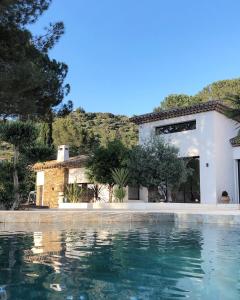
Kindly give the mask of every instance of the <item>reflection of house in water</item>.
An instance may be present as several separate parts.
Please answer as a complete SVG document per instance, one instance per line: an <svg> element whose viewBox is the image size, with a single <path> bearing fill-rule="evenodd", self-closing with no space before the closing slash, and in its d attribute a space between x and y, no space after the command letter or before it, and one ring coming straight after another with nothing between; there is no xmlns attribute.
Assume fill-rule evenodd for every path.
<svg viewBox="0 0 240 300"><path fill-rule="evenodd" d="M109 232L105 230L101 230L97 232L93 230L88 229L88 231L76 233L77 232L71 233L66 233L66 248L65 257L70 258L75 258L80 259L80 257L84 257L88 255L89 255L90 251L95 245L99 243L100 239L104 245L110 245L111 243L110 239L109 238Z"/></svg>
<svg viewBox="0 0 240 300"><path fill-rule="evenodd" d="M60 272L61 258L64 252L64 247L62 241L62 236L60 232L54 231L49 232L33 232L33 240L34 244L31 250L25 250L25 261L31 263L37 263L52 266L56 273Z"/></svg>

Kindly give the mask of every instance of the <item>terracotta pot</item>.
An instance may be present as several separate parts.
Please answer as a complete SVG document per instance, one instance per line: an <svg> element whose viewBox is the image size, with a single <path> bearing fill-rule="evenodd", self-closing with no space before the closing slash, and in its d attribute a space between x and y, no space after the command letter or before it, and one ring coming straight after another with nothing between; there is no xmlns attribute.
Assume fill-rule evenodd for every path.
<svg viewBox="0 0 240 300"><path fill-rule="evenodd" d="M221 199L221 203L225 204L229 204L230 200L229 196L222 196Z"/></svg>

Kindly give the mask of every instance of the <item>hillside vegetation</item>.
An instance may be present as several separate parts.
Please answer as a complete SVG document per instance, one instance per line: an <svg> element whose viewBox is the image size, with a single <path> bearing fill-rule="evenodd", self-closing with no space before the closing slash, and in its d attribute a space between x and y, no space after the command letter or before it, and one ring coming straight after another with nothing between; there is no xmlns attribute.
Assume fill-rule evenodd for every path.
<svg viewBox="0 0 240 300"><path fill-rule="evenodd" d="M78 110L63 118L55 118L53 125L53 137L54 145L57 146L63 144L68 144L73 154L86 153L90 152L97 144L104 145L109 141L116 139L120 139L127 147L131 147L137 144L138 136L138 130L136 125L130 122L128 117L120 115L116 115L109 113L86 113L86 112Z"/></svg>

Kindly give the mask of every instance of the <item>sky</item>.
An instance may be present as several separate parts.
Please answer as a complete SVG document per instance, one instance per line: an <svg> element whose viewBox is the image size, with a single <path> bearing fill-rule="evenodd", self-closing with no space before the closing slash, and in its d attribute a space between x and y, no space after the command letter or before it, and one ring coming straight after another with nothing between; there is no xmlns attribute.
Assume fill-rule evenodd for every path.
<svg viewBox="0 0 240 300"><path fill-rule="evenodd" d="M30 29L35 34L44 33L43 29L49 22L64 21L66 32L59 42L50 53L51 57L68 64L69 70L67 81L71 86L71 91L65 100L73 100L75 108L82 107L88 112L109 112L117 114L133 115L151 112L166 95L173 93L195 94L209 83L219 80L240 77L240 0L234 0L69 0L53 0L49 9Z"/></svg>

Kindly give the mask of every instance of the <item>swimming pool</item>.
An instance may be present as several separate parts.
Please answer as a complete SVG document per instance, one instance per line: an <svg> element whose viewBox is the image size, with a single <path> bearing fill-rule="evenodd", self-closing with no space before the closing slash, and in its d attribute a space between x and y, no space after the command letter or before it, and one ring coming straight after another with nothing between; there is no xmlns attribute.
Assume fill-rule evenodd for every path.
<svg viewBox="0 0 240 300"><path fill-rule="evenodd" d="M81 225L71 229L51 228L37 228L34 232L28 231L0 232L0 299L16 300L37 299L66 299L70 300L111 299L129 300L152 299L203 299L207 300L234 299L240 299L240 228L210 224L198 225L189 224L161 223L156 225L142 224L135 225L131 224L105 226Z"/></svg>

